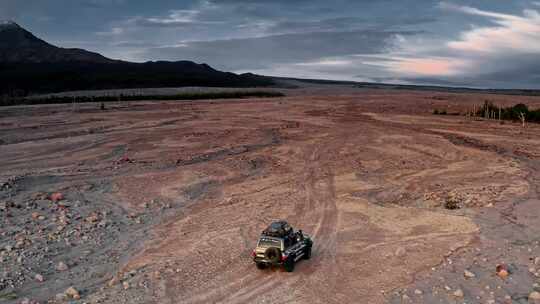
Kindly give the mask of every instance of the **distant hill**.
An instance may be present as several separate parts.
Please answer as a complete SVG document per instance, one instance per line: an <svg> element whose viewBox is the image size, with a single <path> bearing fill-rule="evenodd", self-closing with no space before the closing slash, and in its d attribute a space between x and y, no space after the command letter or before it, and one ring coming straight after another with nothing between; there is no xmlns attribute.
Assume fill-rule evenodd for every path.
<svg viewBox="0 0 540 304"><path fill-rule="evenodd" d="M80 49L61 48L50 44L40 39L14 22L8 21L1 21L0 26L0 94L11 96L24 96L32 94L77 90L114 89L124 88L157 87L204 86L243 87L266 86L273 84L272 78L250 74L237 74L218 71L205 64L198 64L190 61L134 63L109 59L99 54Z"/></svg>

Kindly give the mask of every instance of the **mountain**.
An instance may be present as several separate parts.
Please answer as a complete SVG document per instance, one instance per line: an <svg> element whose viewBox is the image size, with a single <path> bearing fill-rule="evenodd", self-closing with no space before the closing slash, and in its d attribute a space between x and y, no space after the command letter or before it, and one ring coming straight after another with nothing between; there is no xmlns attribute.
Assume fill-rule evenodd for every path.
<svg viewBox="0 0 540 304"><path fill-rule="evenodd" d="M218 87L248 87L273 85L273 81L269 78L252 74L244 74L240 75L216 70L206 64L199 64L189 61L181 61L173 62L163 61L140 63L135 63L110 59L99 54L81 49L73 49L57 47L40 39L14 22L8 21L1 21L0 26L0 94L11 96L25 96L31 94L78 90L115 89L128 88L155 87L207 86Z"/></svg>
<svg viewBox="0 0 540 304"><path fill-rule="evenodd" d="M0 23L0 63L50 63L73 62L110 63L114 61L99 54L80 49L67 49L54 46L36 37L31 33L12 21L5 21Z"/></svg>

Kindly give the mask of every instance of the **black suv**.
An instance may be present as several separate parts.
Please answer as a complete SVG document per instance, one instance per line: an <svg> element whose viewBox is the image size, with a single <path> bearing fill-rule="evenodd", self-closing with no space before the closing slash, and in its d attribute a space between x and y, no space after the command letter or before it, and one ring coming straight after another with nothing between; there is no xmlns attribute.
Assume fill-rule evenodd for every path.
<svg viewBox="0 0 540 304"><path fill-rule="evenodd" d="M292 272L297 261L302 258L307 259L311 258L311 253L313 242L309 236L305 234L300 230L295 232L291 226L285 221L278 221L272 223L262 232L256 247L252 253L254 261L260 270L272 265L283 265L287 272Z"/></svg>

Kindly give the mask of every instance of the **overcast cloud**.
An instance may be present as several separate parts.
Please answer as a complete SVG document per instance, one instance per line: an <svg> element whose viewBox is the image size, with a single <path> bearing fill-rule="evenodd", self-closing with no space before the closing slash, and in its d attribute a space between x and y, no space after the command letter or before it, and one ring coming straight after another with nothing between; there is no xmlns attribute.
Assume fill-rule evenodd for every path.
<svg viewBox="0 0 540 304"><path fill-rule="evenodd" d="M350 0L325 1L321 0L194 0L190 1L102 0L0 0L0 19L12 19L45 40L64 47L80 47L99 52L109 57L134 61L163 60L190 60L207 63L216 68L236 72L252 72L269 75L383 82L506 88L540 88L540 6L538 1L457 0L453 1L397 0L368 1Z"/></svg>

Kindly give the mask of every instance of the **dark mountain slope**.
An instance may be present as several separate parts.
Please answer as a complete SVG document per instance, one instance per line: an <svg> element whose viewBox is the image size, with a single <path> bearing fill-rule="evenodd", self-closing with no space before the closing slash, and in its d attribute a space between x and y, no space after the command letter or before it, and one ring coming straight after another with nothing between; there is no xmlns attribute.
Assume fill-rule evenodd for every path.
<svg viewBox="0 0 540 304"><path fill-rule="evenodd" d="M0 94L12 96L25 96L29 94L54 92L72 90L150 87L211 86L247 87L272 85L271 78L249 74L240 75L218 71L205 64L199 64L189 61L167 62L163 61L157 62L135 63L109 59L99 54L80 49L67 49L54 46L38 38L15 23L11 22L0 22Z"/></svg>

